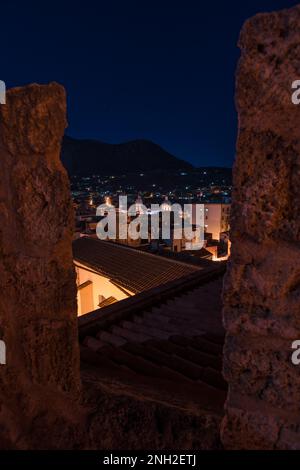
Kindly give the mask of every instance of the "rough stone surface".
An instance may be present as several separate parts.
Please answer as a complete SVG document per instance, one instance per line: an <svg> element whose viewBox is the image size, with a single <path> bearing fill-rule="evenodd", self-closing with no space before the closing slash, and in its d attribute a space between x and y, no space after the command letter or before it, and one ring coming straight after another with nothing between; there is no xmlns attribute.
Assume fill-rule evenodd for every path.
<svg viewBox="0 0 300 470"><path fill-rule="evenodd" d="M291 363L291 343L300 336L300 223L300 107L292 103L292 82L300 78L300 5L291 9L269 14L259 14L245 23L240 38L241 57L238 69L236 101L239 117L239 133L237 147L237 157L234 169L234 186L231 227L232 253L224 285L224 322L227 332L224 354L224 374L229 384L225 418L222 425L222 440L225 447L232 449L299 449L300 435L300 370Z"/></svg>
<svg viewBox="0 0 300 470"><path fill-rule="evenodd" d="M112 379L104 379L97 369L81 369L82 389L79 370L79 350L76 311L76 287L71 248L73 217L68 179L59 159L61 141L66 124L65 115L65 91L57 83L46 86L32 85L7 92L7 104L0 107L0 284L3 292L0 298L0 339L7 343L7 365L0 365L0 449L135 449L158 448L203 449L220 448L219 432L221 413L207 413L198 407L171 401L169 393L164 397L159 389L153 395L138 384L131 387Z"/></svg>
<svg viewBox="0 0 300 470"><path fill-rule="evenodd" d="M61 140L66 126L66 109L64 88L53 83L47 86L33 85L8 91L6 105L0 106L0 283L1 287L0 306L0 339L5 341L7 350L7 364L0 367L0 448L24 448L45 447L55 441L58 447L63 437L59 434L65 432L64 445L68 447L68 439L73 443L76 430L72 428L74 411L73 402L79 397L80 385L76 309L76 289L71 247L73 218L68 179L59 157ZM66 427L73 430L66 433Z"/></svg>
<svg viewBox="0 0 300 470"><path fill-rule="evenodd" d="M151 449L164 450L177 449L188 450L216 450L221 448L220 437L220 427L221 415L203 410L198 406L188 402L184 404L174 403L173 397L161 392L157 386L143 388L143 386L121 383L122 380L115 379L111 380L106 377L101 377L97 370L84 366L82 370L83 394L83 403L86 408L92 410L88 419L85 433L88 438L84 448L91 449L147 450Z"/></svg>

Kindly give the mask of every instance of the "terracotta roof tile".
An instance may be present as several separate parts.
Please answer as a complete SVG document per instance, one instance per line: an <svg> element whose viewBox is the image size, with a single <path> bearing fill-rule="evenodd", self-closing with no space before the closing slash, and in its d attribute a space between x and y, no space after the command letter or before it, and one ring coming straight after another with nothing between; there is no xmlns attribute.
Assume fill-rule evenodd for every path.
<svg viewBox="0 0 300 470"><path fill-rule="evenodd" d="M129 383L137 389L148 390L172 396L183 403L195 403L203 409L214 410L221 414L226 394L226 384L222 376L222 352L224 340L224 330L222 325L221 302L222 278L218 278L193 287L183 293L177 293L157 306L121 316L112 318L110 323L102 326L95 319L95 329L90 335L81 338L81 358L83 363L96 366L100 376L118 377L119 382ZM92 340L91 336L101 341L102 347ZM146 378L151 379L151 384L145 382ZM122 301L115 306L122 308ZM96 350L96 354L90 354Z"/></svg>
<svg viewBox="0 0 300 470"><path fill-rule="evenodd" d="M75 261L79 262L109 278L117 285L132 292L137 293L156 287L187 275L203 269L197 266L193 266L186 263L175 261L114 243L92 239L87 237L83 237L73 242L73 253Z"/></svg>

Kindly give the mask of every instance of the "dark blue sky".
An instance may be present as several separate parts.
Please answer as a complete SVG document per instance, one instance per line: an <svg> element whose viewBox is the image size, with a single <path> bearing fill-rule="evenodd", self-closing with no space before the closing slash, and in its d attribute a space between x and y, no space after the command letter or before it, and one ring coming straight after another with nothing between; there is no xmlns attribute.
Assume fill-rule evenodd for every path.
<svg viewBox="0 0 300 470"><path fill-rule="evenodd" d="M69 128L67 134L80 138L94 138L113 143L139 138L150 139L163 146L172 153L197 165L216 165L231 166L234 157L236 133L236 116L234 106L234 73L239 52L236 46L240 29L245 19L258 12L269 11L292 6L298 2L288 0L210 1L128 0L62 1L38 2L12 0L1 4L1 78L10 87L32 82L45 83L56 80L67 88Z"/></svg>

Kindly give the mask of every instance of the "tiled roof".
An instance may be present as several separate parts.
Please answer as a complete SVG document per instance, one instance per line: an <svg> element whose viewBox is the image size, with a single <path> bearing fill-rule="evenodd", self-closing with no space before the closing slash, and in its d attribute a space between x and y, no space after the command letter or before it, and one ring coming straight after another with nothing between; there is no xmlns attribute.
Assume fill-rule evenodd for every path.
<svg viewBox="0 0 300 470"><path fill-rule="evenodd" d="M195 272L203 268L168 259L111 242L97 240L86 237L82 237L73 242L73 254L75 261L79 262L109 278L117 285L135 293L139 293L157 286L162 285L174 280Z"/></svg>
<svg viewBox="0 0 300 470"><path fill-rule="evenodd" d="M103 316L99 310L98 320L94 317L94 327L85 328L87 320L79 319L79 329L81 345L81 361L95 369L101 377L131 385L135 393L138 389L157 395L167 400L204 410L222 415L226 391L226 385L222 376L222 351L224 339L221 310L221 300L222 278L219 273L217 279L200 280L198 285L193 284L190 290L176 293L155 305L131 312L124 309L125 315L118 315L111 310L122 309L122 304L130 303L143 294L127 299L107 308L107 321L103 321Z"/></svg>

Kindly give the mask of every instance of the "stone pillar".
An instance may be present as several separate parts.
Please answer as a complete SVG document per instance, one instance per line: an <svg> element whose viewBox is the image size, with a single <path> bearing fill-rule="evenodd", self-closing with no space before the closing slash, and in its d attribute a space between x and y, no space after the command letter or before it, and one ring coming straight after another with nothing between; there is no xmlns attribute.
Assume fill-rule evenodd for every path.
<svg viewBox="0 0 300 470"><path fill-rule="evenodd" d="M51 443L51 432L56 433L54 423L47 429L51 420L62 422L70 400L76 399L80 387L76 308L76 286L71 247L73 216L68 177L60 161L60 146L66 124L66 102L64 88L54 83L46 86L32 85L7 91L6 105L0 105L0 339L6 342L7 365L0 365L0 448L16 447L20 448L44 446L43 439ZM56 417L49 417L54 409L59 410Z"/></svg>
<svg viewBox="0 0 300 470"><path fill-rule="evenodd" d="M300 368L291 364L292 342L300 338L300 107L292 104L292 82L300 78L300 6L288 10L267 14L259 14L245 23L240 38L241 58L238 67L236 101L239 118L239 130L236 161L234 169L234 187L231 226L232 254L224 284L224 322L227 332L224 354L224 375L229 384L226 412L221 431L224 447L230 449L300 449Z"/></svg>

